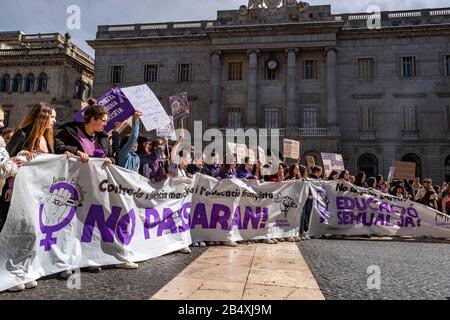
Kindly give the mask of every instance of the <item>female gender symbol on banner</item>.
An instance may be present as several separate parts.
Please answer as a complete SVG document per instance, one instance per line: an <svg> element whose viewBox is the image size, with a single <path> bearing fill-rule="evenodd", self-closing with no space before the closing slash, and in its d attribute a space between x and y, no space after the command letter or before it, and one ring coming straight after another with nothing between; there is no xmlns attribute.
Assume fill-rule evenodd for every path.
<svg viewBox="0 0 450 320"><path fill-rule="evenodd" d="M46 234L46 238L40 241L40 246L44 247L45 251L51 251L51 246L57 243L57 238L52 234L58 232L70 223L75 215L77 209L80 205L78 192L75 187L65 182L61 182L53 185L49 190L44 200L40 205L39 210L39 217L40 229L42 233Z"/></svg>

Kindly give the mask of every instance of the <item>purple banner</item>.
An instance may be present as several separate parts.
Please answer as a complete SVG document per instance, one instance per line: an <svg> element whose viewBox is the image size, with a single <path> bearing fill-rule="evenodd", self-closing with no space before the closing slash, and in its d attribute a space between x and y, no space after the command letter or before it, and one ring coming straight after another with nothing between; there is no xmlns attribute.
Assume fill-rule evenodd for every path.
<svg viewBox="0 0 450 320"><path fill-rule="evenodd" d="M101 97L97 100L97 104L107 110L109 114L107 123L105 127L105 132L109 132L113 130L116 122L123 122L130 118L135 113L135 109L120 88L114 88ZM85 108L75 115L75 120L80 122L84 122L84 116Z"/></svg>

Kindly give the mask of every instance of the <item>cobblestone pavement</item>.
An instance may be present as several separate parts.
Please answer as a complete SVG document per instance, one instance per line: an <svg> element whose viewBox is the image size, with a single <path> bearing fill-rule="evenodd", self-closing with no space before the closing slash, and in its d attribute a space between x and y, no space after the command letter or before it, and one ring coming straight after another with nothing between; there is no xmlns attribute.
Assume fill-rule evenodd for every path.
<svg viewBox="0 0 450 320"><path fill-rule="evenodd" d="M376 299L389 300L411 299L444 300L450 300L450 243L426 243L391 241L367 241L318 239L300 243L299 247L307 263L327 300L372 300ZM367 290L367 281L372 272L368 273L368 266L379 266L381 273L381 290Z"/></svg>
<svg viewBox="0 0 450 320"><path fill-rule="evenodd" d="M55 275L39 280L39 285L37 288L17 293L0 293L0 300L109 300L145 300L149 299L173 278L186 268L189 264L207 250L204 248L192 248L193 253L189 255L178 253L171 254L141 263L139 269L133 270L124 270L109 268L98 273L81 272L81 290L72 289L68 289L66 281L61 279Z"/></svg>
<svg viewBox="0 0 450 320"><path fill-rule="evenodd" d="M450 243L425 243L390 241L321 239L299 243L299 248L327 300L340 300L345 299L354 300L379 299L388 300L411 299L431 299L441 300L450 299ZM191 255L176 253L149 260L141 264L138 270L123 270L107 268L98 273L83 272L81 278L81 290L68 289L67 282L54 275L40 280L37 288L18 293L0 293L0 300L148 300L197 258L208 249L194 247ZM379 266L381 273L381 290L367 290L368 266Z"/></svg>

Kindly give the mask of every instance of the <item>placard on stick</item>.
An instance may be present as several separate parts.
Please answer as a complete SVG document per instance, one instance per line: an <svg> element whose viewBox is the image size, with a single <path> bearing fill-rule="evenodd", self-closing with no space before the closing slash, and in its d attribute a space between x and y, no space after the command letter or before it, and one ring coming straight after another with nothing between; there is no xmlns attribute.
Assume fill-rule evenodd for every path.
<svg viewBox="0 0 450 320"><path fill-rule="evenodd" d="M393 175L393 179L398 179L415 180L416 176L416 163L405 162L397 161L393 161L393 166L394 170Z"/></svg>
<svg viewBox="0 0 450 320"><path fill-rule="evenodd" d="M296 160L299 160L300 156L300 142L298 141L286 139L284 139L284 158L288 158Z"/></svg>

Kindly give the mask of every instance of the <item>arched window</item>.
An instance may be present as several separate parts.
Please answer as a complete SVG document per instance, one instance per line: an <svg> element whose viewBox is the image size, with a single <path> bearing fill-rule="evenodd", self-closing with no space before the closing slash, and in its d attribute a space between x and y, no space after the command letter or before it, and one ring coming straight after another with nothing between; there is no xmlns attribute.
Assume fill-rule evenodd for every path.
<svg viewBox="0 0 450 320"><path fill-rule="evenodd" d="M28 74L25 80L24 92L34 92L35 90L35 78L34 74Z"/></svg>
<svg viewBox="0 0 450 320"><path fill-rule="evenodd" d="M46 92L48 87L48 76L44 73L42 73L39 77L38 82L38 86L37 91L40 92Z"/></svg>
<svg viewBox="0 0 450 320"><path fill-rule="evenodd" d="M10 92L11 90L11 77L9 74L5 74L2 78L0 82L0 92Z"/></svg>
<svg viewBox="0 0 450 320"><path fill-rule="evenodd" d="M20 74L16 74L13 80L13 92L22 92L23 84L23 76Z"/></svg>
<svg viewBox="0 0 450 320"><path fill-rule="evenodd" d="M450 155L446 158L444 167L445 169L445 176L446 182L450 182Z"/></svg>
<svg viewBox="0 0 450 320"><path fill-rule="evenodd" d="M83 96L84 89L84 85L82 81L81 80L77 80L75 84L75 92L74 97L75 99L79 99L81 100Z"/></svg>
<svg viewBox="0 0 450 320"><path fill-rule="evenodd" d="M403 162L415 163L416 165L416 177L420 177L422 180L422 166L420 157L415 154L410 153L405 155L401 158L402 163Z"/></svg>
<svg viewBox="0 0 450 320"><path fill-rule="evenodd" d="M84 101L88 100L91 96L91 87L89 85L85 85L84 88L82 98L83 102Z"/></svg>
<svg viewBox="0 0 450 320"><path fill-rule="evenodd" d="M365 172L367 178L372 177L376 177L378 174L379 170L379 166L377 157L374 155L369 153L365 153L359 157L357 165L358 171L359 172Z"/></svg>

